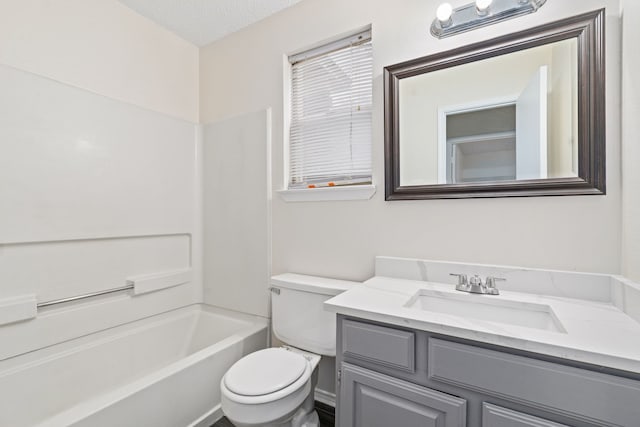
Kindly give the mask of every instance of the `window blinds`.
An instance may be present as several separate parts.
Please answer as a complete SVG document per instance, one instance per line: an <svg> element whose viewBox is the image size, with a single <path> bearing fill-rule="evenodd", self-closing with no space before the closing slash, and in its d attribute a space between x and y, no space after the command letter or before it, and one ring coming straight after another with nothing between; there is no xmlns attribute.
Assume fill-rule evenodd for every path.
<svg viewBox="0 0 640 427"><path fill-rule="evenodd" d="M290 188L298 188L313 185L342 185L371 182L372 132L372 92L373 62L370 30L290 58L292 65L292 95L290 141Z"/></svg>

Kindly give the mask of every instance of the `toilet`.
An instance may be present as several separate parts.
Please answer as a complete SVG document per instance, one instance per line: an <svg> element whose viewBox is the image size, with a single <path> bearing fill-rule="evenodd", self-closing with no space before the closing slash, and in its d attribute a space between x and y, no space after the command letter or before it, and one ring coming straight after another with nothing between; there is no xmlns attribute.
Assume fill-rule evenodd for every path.
<svg viewBox="0 0 640 427"><path fill-rule="evenodd" d="M271 301L273 334L286 345L281 347L264 349L247 355L231 366L221 381L222 409L226 417L237 427L263 426L272 427L319 427L319 419L314 407L314 393L318 375L318 366L322 356L336 356L336 315L323 310L323 302L353 286L354 282L349 282L287 273L271 278L272 296Z"/></svg>

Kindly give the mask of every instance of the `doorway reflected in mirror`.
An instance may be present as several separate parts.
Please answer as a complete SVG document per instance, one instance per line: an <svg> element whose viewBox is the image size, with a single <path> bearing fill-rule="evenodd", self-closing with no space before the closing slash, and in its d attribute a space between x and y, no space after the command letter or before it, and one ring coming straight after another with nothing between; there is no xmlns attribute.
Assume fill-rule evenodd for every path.
<svg viewBox="0 0 640 427"><path fill-rule="evenodd" d="M562 41L412 77L401 80L399 117L401 185L427 185L574 177L578 176L577 153L577 91L578 79L576 38Z"/></svg>

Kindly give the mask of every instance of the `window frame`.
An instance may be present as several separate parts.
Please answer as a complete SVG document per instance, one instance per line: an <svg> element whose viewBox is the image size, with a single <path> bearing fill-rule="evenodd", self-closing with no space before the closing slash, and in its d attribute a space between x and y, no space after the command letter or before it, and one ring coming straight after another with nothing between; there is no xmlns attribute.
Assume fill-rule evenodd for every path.
<svg viewBox="0 0 640 427"><path fill-rule="evenodd" d="M320 185L308 188L303 185L293 185L291 157L292 150L291 141L291 134L293 118L293 68L297 63L345 49L356 44L371 43L371 27L353 33L346 37L342 37L331 42L284 57L283 65L285 70L284 77L284 134L284 190L277 191L285 201L341 200L363 200L370 199L375 193L375 186L373 180L373 76L371 80L370 129L370 137L368 143L368 148L371 152L370 163L368 167L368 177L359 179L363 182L347 182L343 185L336 185L332 186ZM370 58L373 59L373 51Z"/></svg>

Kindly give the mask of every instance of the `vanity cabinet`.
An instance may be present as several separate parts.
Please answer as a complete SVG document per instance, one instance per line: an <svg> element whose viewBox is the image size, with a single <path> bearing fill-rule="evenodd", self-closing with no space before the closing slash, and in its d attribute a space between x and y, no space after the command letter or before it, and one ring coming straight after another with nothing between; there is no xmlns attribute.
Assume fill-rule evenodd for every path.
<svg viewBox="0 0 640 427"><path fill-rule="evenodd" d="M344 394L352 397L351 404L342 406L341 425L346 426L387 427L391 426L414 427L465 427L466 409L466 404L465 400L368 370L345 363L342 367L342 380Z"/></svg>
<svg viewBox="0 0 640 427"><path fill-rule="evenodd" d="M483 404L482 421L482 426L501 427L569 427L565 425L556 423L526 414L486 403Z"/></svg>
<svg viewBox="0 0 640 427"><path fill-rule="evenodd" d="M339 315L337 335L338 398L337 407L337 426L342 427L410 426L508 427L640 427L640 376L565 360L457 338Z"/></svg>

